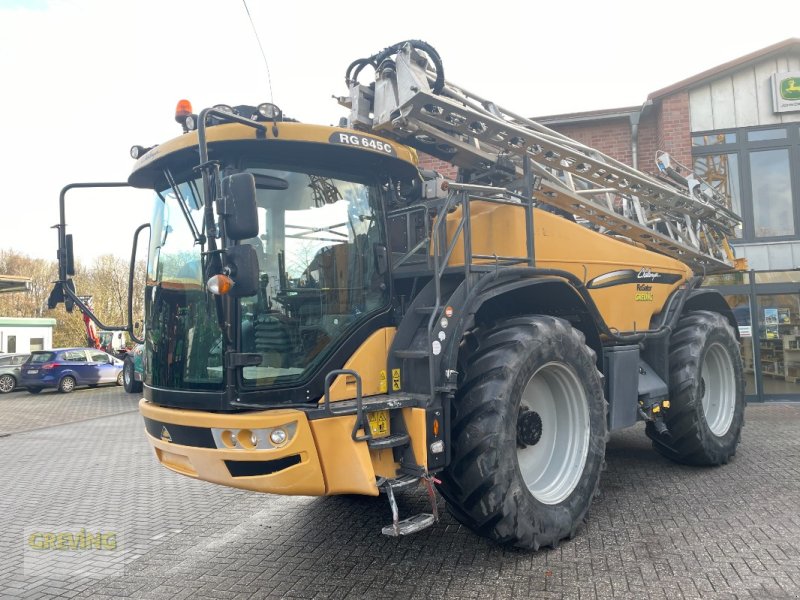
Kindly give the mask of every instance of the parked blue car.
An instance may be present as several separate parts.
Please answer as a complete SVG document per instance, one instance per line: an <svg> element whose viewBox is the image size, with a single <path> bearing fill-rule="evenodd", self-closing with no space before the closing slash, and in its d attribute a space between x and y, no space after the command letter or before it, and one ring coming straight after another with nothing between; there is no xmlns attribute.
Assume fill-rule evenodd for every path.
<svg viewBox="0 0 800 600"><path fill-rule="evenodd" d="M22 366L20 385L26 387L29 393L36 394L45 388L56 388L63 393L72 392L76 386L86 385L93 387L104 383L123 385L123 362L103 351L89 348L69 348L46 351L34 351Z"/></svg>

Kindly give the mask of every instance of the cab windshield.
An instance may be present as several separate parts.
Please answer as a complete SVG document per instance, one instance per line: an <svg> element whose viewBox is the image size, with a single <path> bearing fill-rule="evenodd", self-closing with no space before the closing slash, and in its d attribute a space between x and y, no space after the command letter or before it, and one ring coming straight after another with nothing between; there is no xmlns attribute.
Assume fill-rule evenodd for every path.
<svg viewBox="0 0 800 600"><path fill-rule="evenodd" d="M389 303L387 274L378 269L377 253L385 252L379 179L308 170L253 167L246 169L256 178L259 236L240 242L254 246L259 262L260 283L257 295L239 299L238 345L241 352L261 354L261 365L242 368L243 386L248 387L299 385L342 344L361 321ZM205 291L197 232L204 232L202 186L197 179L157 193L152 220L147 289L146 351L148 386L184 389L223 389L223 345L214 296Z"/></svg>

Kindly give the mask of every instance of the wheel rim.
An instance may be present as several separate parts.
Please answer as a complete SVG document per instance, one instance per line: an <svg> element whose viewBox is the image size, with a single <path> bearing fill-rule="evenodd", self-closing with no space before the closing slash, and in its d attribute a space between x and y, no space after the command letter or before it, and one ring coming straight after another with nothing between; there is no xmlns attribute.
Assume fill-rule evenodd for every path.
<svg viewBox="0 0 800 600"><path fill-rule="evenodd" d="M712 433L719 437L727 433L732 423L735 410L735 378L732 360L724 346L719 343L714 343L708 349L703 360L701 370L700 389L702 408L708 426Z"/></svg>
<svg viewBox="0 0 800 600"><path fill-rule="evenodd" d="M11 376L5 375L0 378L0 393L7 393L13 390L15 386L14 384L14 380Z"/></svg>
<svg viewBox="0 0 800 600"><path fill-rule="evenodd" d="M523 425L531 420L527 416L527 410L537 414L539 428L534 436L518 434L517 457L520 471L526 486L536 500L545 504L558 504L572 493L581 479L588 455L590 435L590 425L588 405L584 387L572 368L562 363L548 363L537 370L528 382L522 393L519 422ZM525 441L534 442L526 446Z"/></svg>
<svg viewBox="0 0 800 600"><path fill-rule="evenodd" d="M123 372L120 372L117 377L117 383L118 385L122 385L123 383Z"/></svg>
<svg viewBox="0 0 800 600"><path fill-rule="evenodd" d="M62 381L62 385L61 386L63 391L71 391L74 387L75 383L74 382L71 378L67 377Z"/></svg>

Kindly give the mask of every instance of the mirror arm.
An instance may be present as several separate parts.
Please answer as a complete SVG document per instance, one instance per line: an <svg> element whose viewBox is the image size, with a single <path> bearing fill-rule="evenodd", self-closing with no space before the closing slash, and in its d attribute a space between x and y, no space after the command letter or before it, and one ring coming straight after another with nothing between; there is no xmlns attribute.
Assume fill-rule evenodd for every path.
<svg viewBox="0 0 800 600"><path fill-rule="evenodd" d="M70 189L91 188L108 188L131 187L127 182L110 182L90 183L89 182L68 184L61 189L59 200L60 223L52 227L58 230L58 281L65 282L68 276L68 266L67 262L68 254L66 234L65 201L66 194Z"/></svg>
<svg viewBox="0 0 800 600"><path fill-rule="evenodd" d="M108 326L101 322L92 311L69 286L62 282L60 282L64 295L69 297L79 309L84 314L90 318L100 329L107 331L128 331L128 326Z"/></svg>

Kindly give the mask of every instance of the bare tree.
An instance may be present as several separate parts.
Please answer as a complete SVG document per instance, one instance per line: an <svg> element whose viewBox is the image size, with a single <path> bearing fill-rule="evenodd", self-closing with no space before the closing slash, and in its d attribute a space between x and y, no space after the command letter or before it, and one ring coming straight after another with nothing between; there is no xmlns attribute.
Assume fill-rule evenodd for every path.
<svg viewBox="0 0 800 600"><path fill-rule="evenodd" d="M47 300L57 276L57 262L33 258L12 250L0 250L0 273L31 277L31 291L0 295L0 316L17 317L54 317L57 323L53 333L53 342L55 347L80 346L87 344L85 327L80 311L67 312L63 304L51 311L47 309ZM96 259L91 267L86 268L76 265L75 285L79 295L92 296L93 311L102 322L108 325L124 325L127 321L127 299L129 263L123 259L108 254ZM143 314L145 264L141 261L137 264L134 278L133 311L134 320L141 321Z"/></svg>

